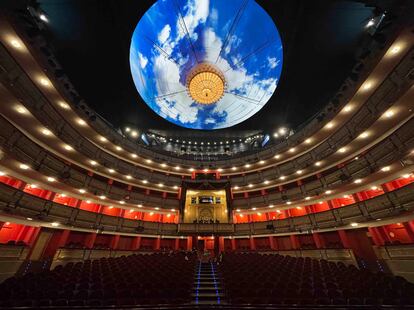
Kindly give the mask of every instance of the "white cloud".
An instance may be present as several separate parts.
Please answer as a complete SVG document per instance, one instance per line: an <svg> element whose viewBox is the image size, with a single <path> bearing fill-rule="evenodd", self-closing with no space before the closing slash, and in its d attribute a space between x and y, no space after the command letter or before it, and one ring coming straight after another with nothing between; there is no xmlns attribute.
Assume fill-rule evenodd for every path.
<svg viewBox="0 0 414 310"><path fill-rule="evenodd" d="M140 65L142 69L146 69L145 68L148 62L148 59L143 55L139 52L138 53L138 57Z"/></svg>
<svg viewBox="0 0 414 310"><path fill-rule="evenodd" d="M269 67L272 69L276 68L279 64L280 63L280 59L279 61L276 57L268 57L267 61L268 60Z"/></svg>
<svg viewBox="0 0 414 310"><path fill-rule="evenodd" d="M205 124L212 124L216 123L216 120L212 118L208 118L205 120Z"/></svg>
<svg viewBox="0 0 414 310"><path fill-rule="evenodd" d="M158 40L160 44L160 45L164 45L167 40L169 39L171 31L171 28L169 24L166 24L158 35Z"/></svg>
<svg viewBox="0 0 414 310"><path fill-rule="evenodd" d="M190 0L185 8L187 11L183 18L185 25L183 25L181 19L177 19L177 34L178 32L177 40L181 40L184 36L188 35L186 29L187 29L189 33L193 35L192 40L197 40L197 33L194 32L195 28L201 23L205 23L209 14L209 6L210 0Z"/></svg>

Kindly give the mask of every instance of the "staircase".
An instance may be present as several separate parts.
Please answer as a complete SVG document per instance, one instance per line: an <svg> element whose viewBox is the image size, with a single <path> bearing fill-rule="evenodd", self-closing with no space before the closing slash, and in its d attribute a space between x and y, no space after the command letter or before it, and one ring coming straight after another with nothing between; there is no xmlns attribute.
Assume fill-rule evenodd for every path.
<svg viewBox="0 0 414 310"><path fill-rule="evenodd" d="M223 304L224 294L222 290L220 277L217 273L215 264L206 262L199 262L195 270L194 284L193 293L193 303L201 305L214 304Z"/></svg>

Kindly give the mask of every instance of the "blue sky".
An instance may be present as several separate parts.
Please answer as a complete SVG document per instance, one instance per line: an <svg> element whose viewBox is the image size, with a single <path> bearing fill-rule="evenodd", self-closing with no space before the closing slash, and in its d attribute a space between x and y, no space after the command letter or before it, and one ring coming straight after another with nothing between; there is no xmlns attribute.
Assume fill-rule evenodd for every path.
<svg viewBox="0 0 414 310"><path fill-rule="evenodd" d="M282 43L275 24L266 12L253 0L159 0L146 12L139 22L132 36L130 52L130 63L132 76L136 87L144 101L158 114L174 124L188 128L209 130L230 127L247 119L259 111L268 101L276 89L282 69L283 57ZM227 85L226 93L220 101L208 106L195 103L186 92L185 83L188 72L196 65L204 62L215 64L224 74Z"/></svg>

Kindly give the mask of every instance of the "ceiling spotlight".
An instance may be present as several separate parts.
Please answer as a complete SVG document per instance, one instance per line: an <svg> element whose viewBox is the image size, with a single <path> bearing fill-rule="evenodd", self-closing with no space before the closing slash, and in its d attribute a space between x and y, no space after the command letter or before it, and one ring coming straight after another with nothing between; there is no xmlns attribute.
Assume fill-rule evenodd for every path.
<svg viewBox="0 0 414 310"><path fill-rule="evenodd" d="M158 184L159 187L163 187L165 185L161 183Z"/></svg>
<svg viewBox="0 0 414 310"><path fill-rule="evenodd" d="M180 170L181 169L180 166L176 166L175 169L176 170Z"/></svg>
<svg viewBox="0 0 414 310"><path fill-rule="evenodd" d="M20 169L24 170L28 170L29 168L29 166L25 164L21 164L19 165Z"/></svg>
<svg viewBox="0 0 414 310"><path fill-rule="evenodd" d="M367 82L365 83L364 83L362 87L364 91L365 90L369 90L372 86L372 83L371 82Z"/></svg>
<svg viewBox="0 0 414 310"><path fill-rule="evenodd" d="M69 145L67 145L67 144L63 146L65 150L70 151L74 150L73 149L73 147Z"/></svg>
<svg viewBox="0 0 414 310"><path fill-rule="evenodd" d="M189 171L192 172L194 171L194 168L189 168Z"/></svg>
<svg viewBox="0 0 414 310"><path fill-rule="evenodd" d="M125 178L129 180L133 178L132 177L131 175L126 175Z"/></svg>
<svg viewBox="0 0 414 310"><path fill-rule="evenodd" d="M289 205L293 203L291 201L287 201L286 204Z"/></svg>
<svg viewBox="0 0 414 310"><path fill-rule="evenodd" d="M246 168L250 168L250 164L246 164L245 167Z"/></svg>
<svg viewBox="0 0 414 310"><path fill-rule="evenodd" d="M51 226L56 227L58 227L60 224L57 222L53 222L52 221Z"/></svg>
<svg viewBox="0 0 414 310"><path fill-rule="evenodd" d="M390 49L390 53L393 54L397 54L401 49L402 48L398 45L395 46Z"/></svg>
<svg viewBox="0 0 414 310"><path fill-rule="evenodd" d="M84 126L86 125L86 122L82 119L78 118L76 121L79 125Z"/></svg>
<svg viewBox="0 0 414 310"><path fill-rule="evenodd" d="M329 122L326 126L326 128L330 129L333 128L334 124L333 122Z"/></svg>
<svg viewBox="0 0 414 310"><path fill-rule="evenodd" d="M6 173L4 171L0 171L0 176L4 176Z"/></svg>
<svg viewBox="0 0 414 310"><path fill-rule="evenodd" d="M285 180L286 178L286 176L280 176L279 179L281 180Z"/></svg>
<svg viewBox="0 0 414 310"><path fill-rule="evenodd" d="M276 159L280 159L280 155L275 155L274 158Z"/></svg>
<svg viewBox="0 0 414 310"><path fill-rule="evenodd" d="M118 202L121 204L125 204L125 201L122 200Z"/></svg>
<svg viewBox="0 0 414 310"><path fill-rule="evenodd" d="M234 186L234 190L238 190L239 188L239 186Z"/></svg>
<svg viewBox="0 0 414 310"><path fill-rule="evenodd" d="M102 195L98 197L101 199L104 200L106 199L106 196Z"/></svg>
<svg viewBox="0 0 414 310"><path fill-rule="evenodd" d="M150 159L146 159L146 162L149 164L153 163L152 162L152 160Z"/></svg>
<svg viewBox="0 0 414 310"><path fill-rule="evenodd" d="M233 166L231 169L234 171L237 170L237 167Z"/></svg>
<svg viewBox="0 0 414 310"><path fill-rule="evenodd" d="M115 149L118 151L122 151L122 148L120 146L116 146Z"/></svg>
<svg viewBox="0 0 414 310"><path fill-rule="evenodd" d="M96 161L92 160L91 159L90 164L93 166L99 165L98 164Z"/></svg>
<svg viewBox="0 0 414 310"><path fill-rule="evenodd" d="M354 222L349 224L351 225L349 226L355 227L359 226L357 225L359 224Z"/></svg>
<svg viewBox="0 0 414 310"><path fill-rule="evenodd" d="M310 200L312 198L308 196L304 198L306 199L304 200Z"/></svg>
<svg viewBox="0 0 414 310"><path fill-rule="evenodd" d="M132 159L133 158L137 158L138 157L137 154L133 154L135 153L131 154Z"/></svg>
<svg viewBox="0 0 414 310"><path fill-rule="evenodd" d="M390 117L394 116L394 112L391 110L390 110L386 112L385 111L384 116L387 118L392 118Z"/></svg>
<svg viewBox="0 0 414 310"><path fill-rule="evenodd" d="M128 127L126 127L125 130L125 132L130 132L131 129Z"/></svg>
<svg viewBox="0 0 414 310"><path fill-rule="evenodd" d="M29 113L27 109L24 106L20 105L16 105L15 108L16 111L21 114L27 114Z"/></svg>
<svg viewBox="0 0 414 310"><path fill-rule="evenodd" d="M50 182L54 182L57 180L55 178L51 177L47 177L47 181Z"/></svg>
<svg viewBox="0 0 414 310"><path fill-rule="evenodd" d="M271 204L272 205L267 206L270 208L273 208L275 206Z"/></svg>
<svg viewBox="0 0 414 310"><path fill-rule="evenodd" d="M48 136L52 135L52 133L49 129L43 128L41 131L43 135Z"/></svg>
<svg viewBox="0 0 414 310"><path fill-rule="evenodd" d="M291 153L295 152L296 149L294 148L290 148L289 151Z"/></svg>
<svg viewBox="0 0 414 310"><path fill-rule="evenodd" d="M359 138L360 138L364 139L368 137L369 135L369 133L367 132L365 132L361 134L360 133Z"/></svg>
<svg viewBox="0 0 414 310"><path fill-rule="evenodd" d="M251 188L253 187L253 184L248 184L248 187Z"/></svg>
<svg viewBox="0 0 414 310"><path fill-rule="evenodd" d="M388 166L381 168L381 171L386 172L390 171L392 169Z"/></svg>
<svg viewBox="0 0 414 310"><path fill-rule="evenodd" d="M178 188L178 186L176 185L172 187L174 188L173 189L177 190Z"/></svg>
<svg viewBox="0 0 414 310"><path fill-rule="evenodd" d="M369 28L375 25L375 21L374 18L371 18L367 23L365 26L367 28Z"/></svg>
<svg viewBox="0 0 414 310"><path fill-rule="evenodd" d="M315 166L319 166L317 167L321 166L321 162L319 161L315 163Z"/></svg>
<svg viewBox="0 0 414 310"><path fill-rule="evenodd" d="M287 129L283 127L282 127L278 129L278 133L281 135L285 135L287 133Z"/></svg>
<svg viewBox="0 0 414 310"><path fill-rule="evenodd" d="M131 132L131 136L135 138L136 137L138 136L138 132L134 130Z"/></svg>
<svg viewBox="0 0 414 310"><path fill-rule="evenodd" d="M102 142L107 142L107 139L105 137L101 136L100 135L98 139Z"/></svg>
<svg viewBox="0 0 414 310"><path fill-rule="evenodd" d="M46 15L42 13L42 14L39 15L39 19L42 20L42 21L47 23L49 21Z"/></svg>
<svg viewBox="0 0 414 310"><path fill-rule="evenodd" d="M274 138L278 138L279 136L279 134L275 132L273 135Z"/></svg>
<svg viewBox="0 0 414 310"><path fill-rule="evenodd" d="M262 165L266 163L265 162L264 160L260 160L259 163L260 164Z"/></svg>
<svg viewBox="0 0 414 310"><path fill-rule="evenodd" d="M362 180L361 179L357 179L353 182L357 184L363 183L362 182Z"/></svg>
<svg viewBox="0 0 414 310"><path fill-rule="evenodd" d="M303 173L303 171L301 170L299 170L295 172L299 175Z"/></svg>
<svg viewBox="0 0 414 310"><path fill-rule="evenodd" d="M65 109L69 109L70 107L66 102L60 101L59 100L58 104L61 108Z"/></svg>
<svg viewBox="0 0 414 310"><path fill-rule="evenodd" d="M29 217L25 218L30 221L34 220L33 219Z"/></svg>
<svg viewBox="0 0 414 310"><path fill-rule="evenodd" d="M379 188L377 186L373 186L372 185L371 190L377 190Z"/></svg>
<svg viewBox="0 0 414 310"><path fill-rule="evenodd" d="M113 169L108 169L108 172L112 174L113 173L116 171Z"/></svg>
<svg viewBox="0 0 414 310"><path fill-rule="evenodd" d="M10 41L10 43L13 47L18 49L22 48L22 46L20 42L18 40L14 39Z"/></svg>
<svg viewBox="0 0 414 310"><path fill-rule="evenodd" d="M267 184L271 183L267 180L266 179L263 183L267 185Z"/></svg>
<svg viewBox="0 0 414 310"><path fill-rule="evenodd" d="M162 167L164 168L168 166L164 163L162 163L161 166Z"/></svg>
<svg viewBox="0 0 414 310"><path fill-rule="evenodd" d="M343 147L339 149L338 152L343 153L347 152L346 151L346 149L347 148Z"/></svg>
<svg viewBox="0 0 414 310"><path fill-rule="evenodd" d="M353 105L349 104L348 105L344 107L343 111L346 112L350 112L352 110L352 106Z"/></svg>
<svg viewBox="0 0 414 310"><path fill-rule="evenodd" d="M328 191L324 191L326 192L324 193L328 195L332 193L332 191L331 190L326 190Z"/></svg>
<svg viewBox="0 0 414 310"><path fill-rule="evenodd" d="M250 209L254 211L258 209L256 207L252 207L254 208L252 208Z"/></svg>
<svg viewBox="0 0 414 310"><path fill-rule="evenodd" d="M82 194L86 193L86 190L84 189L79 189L78 191Z"/></svg>
<svg viewBox="0 0 414 310"><path fill-rule="evenodd" d="M39 80L40 84L47 87L50 86L50 82L45 78L40 78Z"/></svg>

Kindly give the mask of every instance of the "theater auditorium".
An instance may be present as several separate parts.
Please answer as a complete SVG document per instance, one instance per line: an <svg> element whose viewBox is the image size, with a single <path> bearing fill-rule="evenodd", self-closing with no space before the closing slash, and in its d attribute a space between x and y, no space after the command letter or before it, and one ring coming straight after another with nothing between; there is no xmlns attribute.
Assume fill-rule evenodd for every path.
<svg viewBox="0 0 414 310"><path fill-rule="evenodd" d="M414 309L414 0L4 0L0 2L0 309Z"/></svg>

